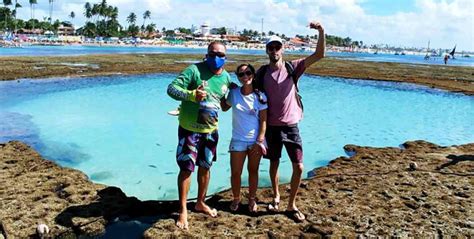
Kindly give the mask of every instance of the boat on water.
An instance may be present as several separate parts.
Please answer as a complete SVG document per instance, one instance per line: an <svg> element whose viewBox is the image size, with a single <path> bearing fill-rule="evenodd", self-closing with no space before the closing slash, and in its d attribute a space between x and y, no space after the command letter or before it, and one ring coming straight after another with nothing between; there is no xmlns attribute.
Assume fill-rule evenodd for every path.
<svg viewBox="0 0 474 239"><path fill-rule="evenodd" d="M430 41L428 41L427 53L426 54L424 57L424 60L429 60L431 58L429 53L430 51Z"/></svg>
<svg viewBox="0 0 474 239"><path fill-rule="evenodd" d="M449 54L451 59L455 59L454 54L455 54L456 46L457 45L455 45L451 52Z"/></svg>

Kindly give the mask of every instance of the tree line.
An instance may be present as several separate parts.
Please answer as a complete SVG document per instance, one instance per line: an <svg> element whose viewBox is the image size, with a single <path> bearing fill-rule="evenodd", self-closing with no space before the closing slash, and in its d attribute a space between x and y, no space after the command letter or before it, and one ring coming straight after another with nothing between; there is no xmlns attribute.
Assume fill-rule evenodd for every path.
<svg viewBox="0 0 474 239"><path fill-rule="evenodd" d="M159 32L155 23L147 23L147 20L151 19L151 11L147 10L141 15L141 25L138 24L139 16L133 12L129 13L126 19L128 26L123 26L118 22L119 10L116 6L109 5L106 0L102 0L98 3L92 4L89 2L84 3L83 14L86 19L85 24L77 29L77 34L89 37L125 37L130 36L135 37L139 35L145 37L151 37L154 33ZM16 15L19 8L23 8L22 1L18 0L3 0L3 7L0 7L0 29L16 32L21 29L40 29L44 31L50 31L57 32L60 25L68 26L72 26L71 22L76 17L76 13L73 10L68 16L71 21L62 21L58 20L53 21L53 12L55 0L48 0L49 12L49 16L45 16L40 19L35 19L35 10L38 3L37 0L28 0L31 15L29 20L17 19ZM331 35L326 35L326 42L328 45L341 46L355 46L359 47L363 46L363 41L353 41L348 37L344 38ZM285 34L281 34L271 31L267 33L249 29L244 29L239 32L242 37L250 39L268 35L276 35L288 40L290 39ZM162 33L170 37L174 37L177 31L186 34L192 34L192 29L182 27L171 30L162 27ZM213 34L224 35L228 33L230 29L223 27L213 29ZM307 42L313 39L317 39L316 35L312 36L308 35L304 36L300 35L295 36Z"/></svg>
<svg viewBox="0 0 474 239"><path fill-rule="evenodd" d="M147 20L151 18L151 11L147 10L142 14L142 25L137 25L138 16L133 11L128 15L126 19L129 25L125 27L118 22L119 10L116 6L109 5L106 0L102 0L98 3L92 5L89 1L85 3L83 13L86 18L86 23L77 29L77 33L89 37L94 37L98 36L107 37L115 37L136 36L140 33L146 36L156 32L156 24L152 23L147 24ZM62 21L58 20L52 21L55 0L48 0L49 8L49 16L45 16L40 19L35 18L35 8L38 3L37 0L29 0L31 15L29 20L17 19L17 13L18 9L23 7L21 1L17 0L2 0L3 5L0 9L0 28L4 31L10 31L17 32L22 29L40 29L44 31L57 31L60 25L68 26L72 26L71 21L77 16L73 10L69 15L70 21Z"/></svg>

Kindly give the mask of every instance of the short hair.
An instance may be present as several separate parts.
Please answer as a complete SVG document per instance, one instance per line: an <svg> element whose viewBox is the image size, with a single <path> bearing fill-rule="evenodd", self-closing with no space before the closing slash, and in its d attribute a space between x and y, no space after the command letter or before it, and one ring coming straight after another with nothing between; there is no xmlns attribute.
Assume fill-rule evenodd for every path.
<svg viewBox="0 0 474 239"><path fill-rule="evenodd" d="M219 41L215 41L211 42L208 46L207 51L209 52L210 49L215 45L221 45L225 48L223 49L226 49L225 45L223 43Z"/></svg>

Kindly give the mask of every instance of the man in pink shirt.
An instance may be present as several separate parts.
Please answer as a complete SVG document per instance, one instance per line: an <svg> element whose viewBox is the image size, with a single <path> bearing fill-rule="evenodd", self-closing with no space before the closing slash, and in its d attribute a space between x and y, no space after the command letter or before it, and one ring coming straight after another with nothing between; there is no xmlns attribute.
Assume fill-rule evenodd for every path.
<svg viewBox="0 0 474 239"><path fill-rule="evenodd" d="M302 119L303 112L302 105L298 96L296 83L299 78L307 68L324 57L325 53L325 39L324 30L320 23L316 22L311 22L308 27L318 30L319 35L316 50L313 54L307 57L289 62L292 66L288 66L283 59L283 43L280 37L271 36L266 45L266 52L270 60L269 64L261 67L256 77L260 76L263 80L259 79L263 84L262 90L266 93L268 100L268 112L266 138L268 145L267 153L264 157L270 159L270 177L274 194L272 203L267 208L272 211L279 211L280 196L278 188L279 181L278 170L282 149L284 145L292 163L293 171L291 179L291 188L289 202L286 211L287 215L297 221L305 221L305 215L299 211L296 205L296 197L300 183L303 170L303 156L302 143L297 123ZM289 70L294 72L289 74Z"/></svg>

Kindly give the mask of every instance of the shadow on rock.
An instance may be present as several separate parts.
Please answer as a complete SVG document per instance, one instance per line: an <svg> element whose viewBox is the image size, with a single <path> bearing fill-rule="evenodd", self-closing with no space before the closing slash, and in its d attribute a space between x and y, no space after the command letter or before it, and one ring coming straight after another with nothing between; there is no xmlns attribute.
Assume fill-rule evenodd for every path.
<svg viewBox="0 0 474 239"><path fill-rule="evenodd" d="M474 161L474 155L456 155L450 154L452 155L449 155L445 158L451 159L451 161L441 165L436 169L439 170L440 170L447 167L458 164L459 163L465 161Z"/></svg>
<svg viewBox="0 0 474 239"><path fill-rule="evenodd" d="M113 187L108 187L98 191L98 200L86 205L72 206L67 208L58 215L55 219L56 223L65 227L71 228L73 233L77 235L95 236L103 234L107 225L115 219L120 217L131 218L146 216L158 216L162 219L167 219L172 217L172 212L176 211L178 207L178 201L141 201L134 197L127 197L119 188Z"/></svg>

